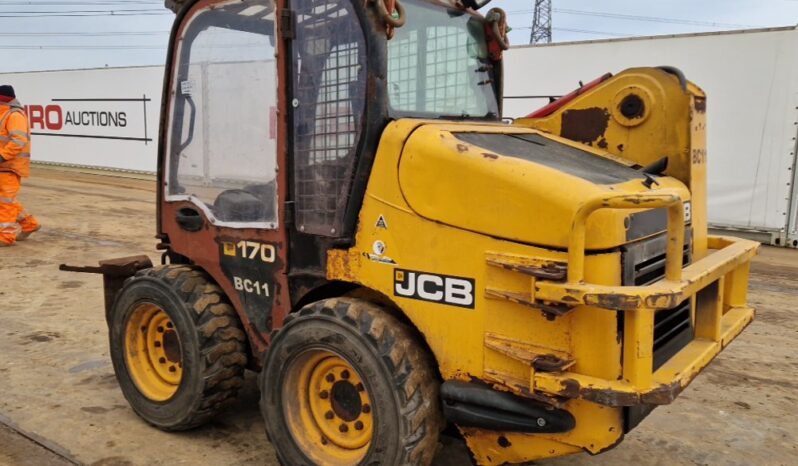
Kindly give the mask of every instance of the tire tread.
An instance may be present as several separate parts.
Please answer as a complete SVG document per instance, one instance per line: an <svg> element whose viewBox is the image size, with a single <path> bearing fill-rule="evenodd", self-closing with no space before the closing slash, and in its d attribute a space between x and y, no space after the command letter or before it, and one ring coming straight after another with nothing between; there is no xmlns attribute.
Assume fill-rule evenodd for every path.
<svg viewBox="0 0 798 466"><path fill-rule="evenodd" d="M364 336L374 353L385 365L391 375L395 393L399 401L399 411L403 416L401 456L396 463L400 465L430 465L437 450L439 434L444 425L439 395L439 382L432 368L434 363L430 355L421 347L411 329L375 304L354 298L342 297L322 300L308 305L286 318L284 329L307 320L321 317L334 318L354 331Z"/></svg>
<svg viewBox="0 0 798 466"><path fill-rule="evenodd" d="M239 319L234 309L219 286L202 270L187 265L162 265L141 271L129 280L146 277L162 282L178 295L187 308L193 310L192 318L195 325L199 342L199 353L204 360L204 369L200 375L203 380L202 393L195 409L178 424L160 428L171 431L187 430L206 423L235 398L238 391L244 384L244 369L247 363L246 345L246 337Z"/></svg>

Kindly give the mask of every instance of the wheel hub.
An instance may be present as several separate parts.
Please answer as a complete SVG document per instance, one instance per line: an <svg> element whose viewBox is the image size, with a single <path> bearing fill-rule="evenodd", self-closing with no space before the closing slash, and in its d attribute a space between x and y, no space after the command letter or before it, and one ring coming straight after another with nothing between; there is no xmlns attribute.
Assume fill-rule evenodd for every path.
<svg viewBox="0 0 798 466"><path fill-rule="evenodd" d="M362 401L358 389L351 383L347 381L336 381L331 390L331 401L333 412L340 418L348 422L355 421L360 415L362 411Z"/></svg>
<svg viewBox="0 0 798 466"><path fill-rule="evenodd" d="M164 310L153 304L141 304L131 313L125 330L125 345L126 361L131 378L141 393L153 401L166 401L176 393L182 379L182 352L180 342L171 320Z"/></svg>
<svg viewBox="0 0 798 466"><path fill-rule="evenodd" d="M350 363L335 353L323 350L313 350L300 357L291 364L287 383L284 387L287 401L285 409L292 435L312 457L324 459L324 464L337 465L356 465L365 457L373 436L373 412L370 398L362 379Z"/></svg>
<svg viewBox="0 0 798 466"><path fill-rule="evenodd" d="M178 338L176 332L169 330L164 333L162 342L164 350L165 355L168 361L180 364L181 354L180 346Z"/></svg>

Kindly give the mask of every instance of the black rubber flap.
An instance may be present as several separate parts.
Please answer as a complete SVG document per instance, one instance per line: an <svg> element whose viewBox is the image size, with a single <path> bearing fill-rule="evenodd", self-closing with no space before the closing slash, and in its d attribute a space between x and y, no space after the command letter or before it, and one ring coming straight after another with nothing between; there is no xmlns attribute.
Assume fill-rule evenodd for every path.
<svg viewBox="0 0 798 466"><path fill-rule="evenodd" d="M475 427L489 430L511 432L542 433L561 433L571 431L575 426L575 420L572 414L567 411L551 407L538 402L508 393L497 391L481 384L458 381L447 381L441 385L441 396L443 400L443 409L446 419L462 427Z"/></svg>

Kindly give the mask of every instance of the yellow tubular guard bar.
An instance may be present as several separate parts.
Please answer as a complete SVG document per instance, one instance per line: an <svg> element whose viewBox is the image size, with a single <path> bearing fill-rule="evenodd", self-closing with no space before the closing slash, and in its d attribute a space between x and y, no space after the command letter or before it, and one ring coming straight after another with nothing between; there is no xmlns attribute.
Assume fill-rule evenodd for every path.
<svg viewBox="0 0 798 466"><path fill-rule="evenodd" d="M586 225L588 217L596 211L603 208L622 209L658 208L668 207L668 222L667 231L668 237L665 276L667 280L678 281L680 277L682 265L682 252L684 241L684 209L680 196L676 193L663 190L655 193L628 195L622 195L606 198L596 198L583 205L576 213L573 221L568 250L568 283L578 283L582 282L584 275L585 243Z"/></svg>
<svg viewBox="0 0 798 466"><path fill-rule="evenodd" d="M684 207L679 194L668 189L641 194L598 198L586 203L575 213L569 245L567 281L563 283L541 280L533 281L534 300L575 305L591 305L614 311L625 311L623 343L623 380L607 380L570 372L533 372L531 384L536 390L568 398L580 398L610 406L630 406L640 404L668 404L753 318L754 310L746 305L749 264L759 245L753 241L731 238L709 236L708 245L713 252L682 269L684 237ZM666 270L662 280L646 286L607 286L584 283L586 223L591 214L603 208L617 209L668 208ZM654 315L656 310L672 308L695 294L695 338L654 373L653 366Z"/></svg>

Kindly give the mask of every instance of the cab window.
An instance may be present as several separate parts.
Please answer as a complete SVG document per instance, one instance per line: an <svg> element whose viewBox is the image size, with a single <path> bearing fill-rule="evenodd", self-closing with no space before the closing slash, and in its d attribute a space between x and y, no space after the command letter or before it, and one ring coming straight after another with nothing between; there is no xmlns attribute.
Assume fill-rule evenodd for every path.
<svg viewBox="0 0 798 466"><path fill-rule="evenodd" d="M167 200L190 200L203 210L212 223L229 226L277 228L276 162L277 158L277 74L275 56L274 3L270 0L237 0L218 3L194 14L184 29L176 60L173 93L166 187Z"/></svg>
<svg viewBox="0 0 798 466"><path fill-rule="evenodd" d="M364 35L352 4L347 1L309 0L296 0L291 3L296 16L296 36L292 45L293 52L292 65L294 97L292 102L293 122L293 154L296 224L299 231L327 236L339 236L343 231L343 219L349 196L358 147L363 131L363 116L366 100L366 51Z"/></svg>

